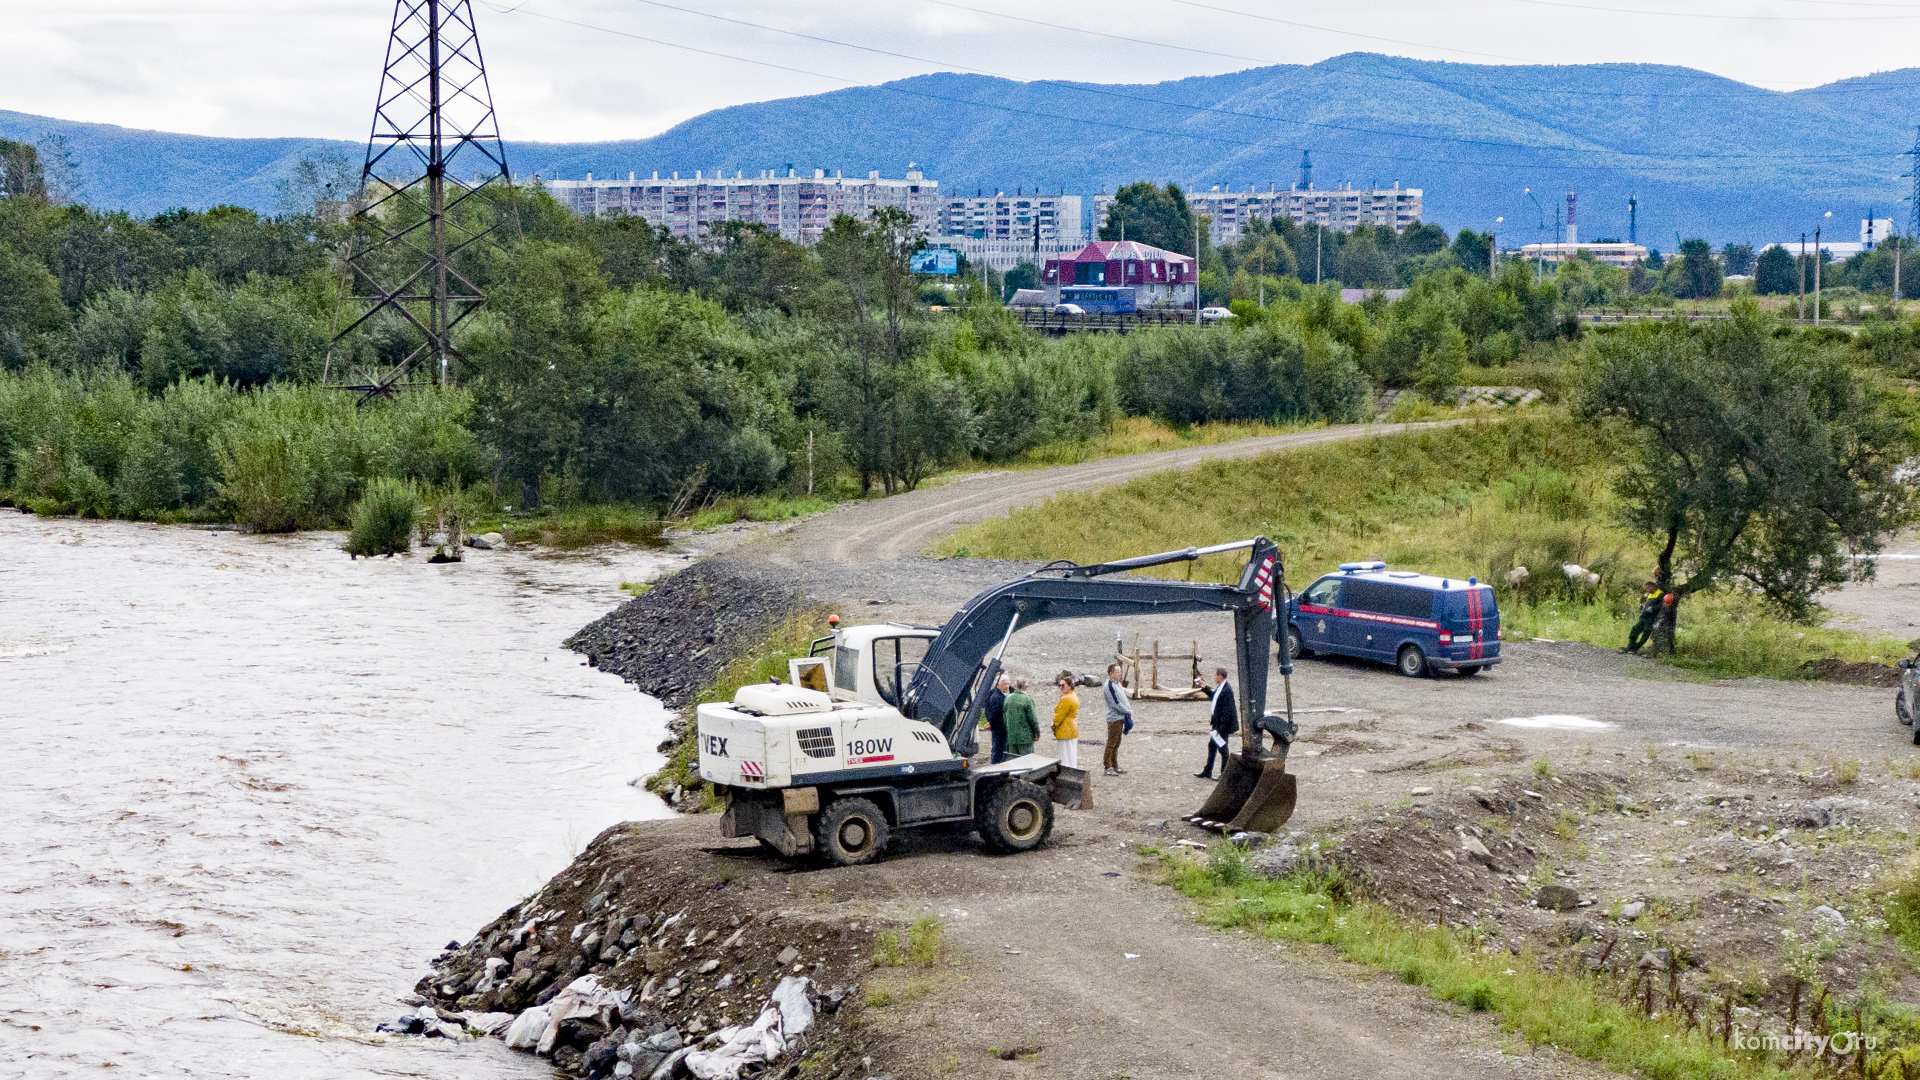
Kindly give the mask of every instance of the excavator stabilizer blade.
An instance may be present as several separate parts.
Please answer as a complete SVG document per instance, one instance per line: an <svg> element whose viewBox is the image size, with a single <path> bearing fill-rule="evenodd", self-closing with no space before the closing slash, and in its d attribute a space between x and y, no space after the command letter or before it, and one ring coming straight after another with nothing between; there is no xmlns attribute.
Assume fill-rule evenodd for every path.
<svg viewBox="0 0 1920 1080"><path fill-rule="evenodd" d="M1085 810L1093 808L1093 793L1090 773L1084 770L1061 766L1049 781L1048 785L1051 801L1057 806L1070 809Z"/></svg>
<svg viewBox="0 0 1920 1080"><path fill-rule="evenodd" d="M1286 772L1284 758L1249 763L1240 754L1227 759L1226 766L1212 793L1204 805L1186 820L1222 831L1271 831L1287 821L1293 812L1297 794L1294 776Z"/></svg>
<svg viewBox="0 0 1920 1080"><path fill-rule="evenodd" d="M1289 820L1294 810L1297 796L1296 778L1285 770L1285 759L1276 759L1266 762L1253 791L1227 828L1229 832L1238 831L1271 833Z"/></svg>

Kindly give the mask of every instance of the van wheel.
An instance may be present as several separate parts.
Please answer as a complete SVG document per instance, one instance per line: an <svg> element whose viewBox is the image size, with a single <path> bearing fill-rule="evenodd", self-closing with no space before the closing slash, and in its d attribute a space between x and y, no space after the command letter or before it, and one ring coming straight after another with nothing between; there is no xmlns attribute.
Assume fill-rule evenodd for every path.
<svg viewBox="0 0 1920 1080"><path fill-rule="evenodd" d="M1289 659L1295 659L1314 656L1313 651L1304 647L1303 640L1298 630L1290 624L1285 631L1285 642Z"/></svg>
<svg viewBox="0 0 1920 1080"><path fill-rule="evenodd" d="M847 798L833 801L819 816L814 829L816 850L829 862L838 866L861 865L875 861L888 841L888 826L885 816L872 801L862 798Z"/></svg>
<svg viewBox="0 0 1920 1080"><path fill-rule="evenodd" d="M1408 677L1419 677L1427 673L1427 662L1423 651L1416 644L1407 644L1398 652L1397 667L1401 674Z"/></svg>
<svg viewBox="0 0 1920 1080"><path fill-rule="evenodd" d="M1895 705L1895 713L1897 721L1903 726L1913 726L1913 719L1909 712L1906 700L1906 694L1904 690L1896 694Z"/></svg>
<svg viewBox="0 0 1920 1080"><path fill-rule="evenodd" d="M1054 822L1054 807L1046 790L1025 780L1014 780L998 785L979 814L978 826L982 839L990 850L1002 854L1029 851L1041 845L1050 835Z"/></svg>

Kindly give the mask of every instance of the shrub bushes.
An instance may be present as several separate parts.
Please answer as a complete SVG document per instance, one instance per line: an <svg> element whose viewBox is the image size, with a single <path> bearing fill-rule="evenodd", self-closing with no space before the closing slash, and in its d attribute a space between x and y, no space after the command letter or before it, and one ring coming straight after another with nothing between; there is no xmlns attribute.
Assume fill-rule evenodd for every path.
<svg viewBox="0 0 1920 1080"><path fill-rule="evenodd" d="M392 555L408 550L421 509L419 493L411 483L380 476L369 483L365 495L352 507L350 534L344 548L352 556Z"/></svg>
<svg viewBox="0 0 1920 1080"><path fill-rule="evenodd" d="M339 526L369 479L385 476L436 484L468 484L485 473L486 456L466 424L471 399L461 391L421 391L362 406L350 395L313 386L270 387L249 392L207 377L179 380L152 398L125 373L60 374L40 365L23 373L0 375L0 493L37 511L151 519L177 516L234 520L261 531Z"/></svg>

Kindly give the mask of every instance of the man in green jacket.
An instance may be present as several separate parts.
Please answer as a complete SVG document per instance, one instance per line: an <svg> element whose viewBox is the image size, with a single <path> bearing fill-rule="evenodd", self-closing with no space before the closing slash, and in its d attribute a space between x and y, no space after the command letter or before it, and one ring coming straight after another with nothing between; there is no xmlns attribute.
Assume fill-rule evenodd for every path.
<svg viewBox="0 0 1920 1080"><path fill-rule="evenodd" d="M1027 692L1028 680L1022 678L1014 680L1014 690L1006 696L1003 711L1003 720L1007 735L1007 751L1009 758L1032 754L1039 729L1035 704Z"/></svg>

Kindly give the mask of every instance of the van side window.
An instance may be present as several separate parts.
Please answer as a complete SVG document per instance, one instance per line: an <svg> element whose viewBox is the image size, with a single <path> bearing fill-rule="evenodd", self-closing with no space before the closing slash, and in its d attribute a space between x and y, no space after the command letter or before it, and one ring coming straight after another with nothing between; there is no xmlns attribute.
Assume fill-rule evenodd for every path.
<svg viewBox="0 0 1920 1080"><path fill-rule="evenodd" d="M1330 607L1335 606L1341 582L1339 578L1326 578L1313 584L1301 597L1301 602L1309 605Z"/></svg>
<svg viewBox="0 0 1920 1080"><path fill-rule="evenodd" d="M1376 581L1355 579L1347 582L1344 599L1344 608L1426 620L1433 619L1434 595L1432 591Z"/></svg>

